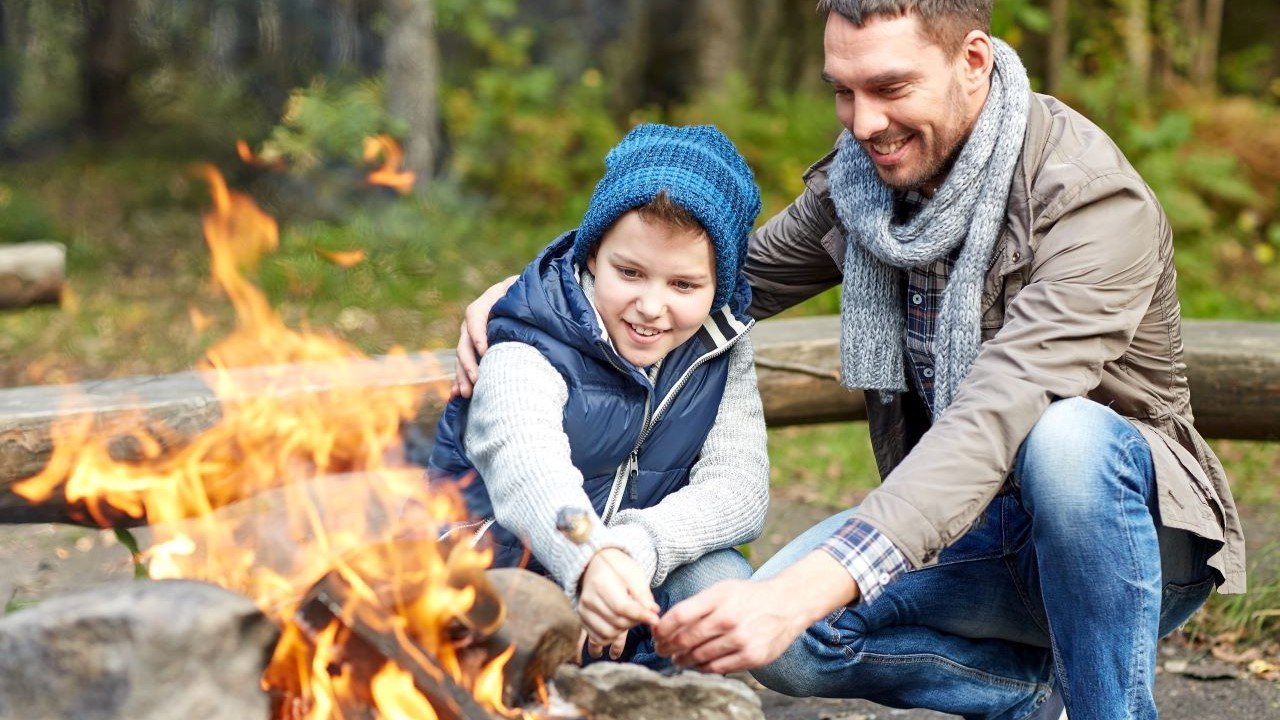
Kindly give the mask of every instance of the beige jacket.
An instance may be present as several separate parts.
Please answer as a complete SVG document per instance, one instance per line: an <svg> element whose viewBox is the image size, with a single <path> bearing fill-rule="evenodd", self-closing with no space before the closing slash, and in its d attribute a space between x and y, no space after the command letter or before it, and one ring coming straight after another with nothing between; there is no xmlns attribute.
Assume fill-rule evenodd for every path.
<svg viewBox="0 0 1280 720"><path fill-rule="evenodd" d="M1100 128L1052 97L1032 96L1026 139L1010 192L1007 215L982 297L983 348L950 406L928 431L898 397L886 404L871 396L867 403L872 442L884 482L861 503L859 514L889 537L915 567L934 563L939 551L962 536L1004 484L1021 443L1053 399L1083 396L1109 406L1132 422L1152 446L1162 523L1223 544L1209 564L1220 573L1221 592L1243 592L1245 585L1243 533L1223 468L1194 426L1183 352L1170 227L1156 197ZM839 282L846 244L827 190L827 171L834 151L805 173L806 192L754 233L746 267L755 295L752 314L766 318Z"/></svg>

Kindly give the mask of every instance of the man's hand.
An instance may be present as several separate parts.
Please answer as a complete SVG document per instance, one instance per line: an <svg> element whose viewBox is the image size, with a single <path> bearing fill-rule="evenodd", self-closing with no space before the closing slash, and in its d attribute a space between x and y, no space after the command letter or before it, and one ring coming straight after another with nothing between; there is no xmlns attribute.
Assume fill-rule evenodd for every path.
<svg viewBox="0 0 1280 720"><path fill-rule="evenodd" d="M766 580L724 581L676 605L666 613L654 631L658 653L671 657L674 663L706 672L727 673L759 667L775 660L811 624L840 606L854 601L858 596L857 587L846 569L824 551L814 551L776 576Z"/></svg>
<svg viewBox="0 0 1280 720"><path fill-rule="evenodd" d="M496 303L516 281L517 276L511 276L490 287L466 308L456 351L456 361L457 367L453 384L451 388L451 397L460 396L466 398L470 397L478 376L480 359L488 349L487 324L490 312Z"/></svg>
<svg viewBox="0 0 1280 720"><path fill-rule="evenodd" d="M601 654L607 645L611 657L615 658L621 655L629 628L641 623L657 625L659 608L654 599L646 575L628 554L616 548L604 548L595 554L584 570L579 601L579 614L587 631L589 652L593 655Z"/></svg>

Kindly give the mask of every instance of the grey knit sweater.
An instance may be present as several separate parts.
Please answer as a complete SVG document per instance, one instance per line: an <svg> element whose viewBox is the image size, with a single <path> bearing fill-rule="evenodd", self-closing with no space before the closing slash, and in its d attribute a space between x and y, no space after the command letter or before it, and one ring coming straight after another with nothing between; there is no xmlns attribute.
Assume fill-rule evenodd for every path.
<svg viewBox="0 0 1280 720"><path fill-rule="evenodd" d="M562 376L538 350L523 343L507 342L491 347L482 360L465 433L468 456L486 483L498 522L527 541L536 557L573 598L592 550L571 544L554 528L557 511L564 506L592 507L582 487L583 477L571 461L569 439L563 430L562 415L569 394ZM749 337L742 337L731 350L728 379L716 418L686 486L650 508L625 510L614 515L608 527L598 527L592 538L596 546L624 549L651 577L651 586L660 585L672 570L709 552L754 540L762 532L768 501L769 464L764 420Z"/></svg>

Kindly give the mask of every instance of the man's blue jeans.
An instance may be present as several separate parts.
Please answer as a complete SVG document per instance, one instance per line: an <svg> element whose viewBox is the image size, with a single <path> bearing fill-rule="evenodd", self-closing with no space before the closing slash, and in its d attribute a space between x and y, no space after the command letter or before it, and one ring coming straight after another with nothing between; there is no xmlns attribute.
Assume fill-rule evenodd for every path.
<svg viewBox="0 0 1280 720"><path fill-rule="evenodd" d="M1011 482L966 535L942 552L936 565L908 572L890 584L873 603L841 608L809 628L779 659L753 673L766 686L791 695L864 698L893 707L922 707L972 718L1021 719L1033 714L1051 691L1062 691L1069 716L1082 719L1156 718L1153 691L1157 639L1183 623L1208 598L1215 574L1205 565L1213 547L1183 532L1160 527L1151 452L1143 436L1110 409L1082 398L1053 402L1020 448ZM809 529L756 572L756 579L771 576L818 546L854 511L843 512Z"/></svg>

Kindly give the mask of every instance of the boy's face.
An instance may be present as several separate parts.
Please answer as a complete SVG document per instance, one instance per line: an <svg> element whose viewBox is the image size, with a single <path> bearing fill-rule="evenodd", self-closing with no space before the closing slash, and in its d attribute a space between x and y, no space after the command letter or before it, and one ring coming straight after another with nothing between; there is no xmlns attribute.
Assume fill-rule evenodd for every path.
<svg viewBox="0 0 1280 720"><path fill-rule="evenodd" d="M709 315L715 291L714 253L706 234L701 231L674 230L661 224L649 224L634 210L622 216L603 237L588 261L588 267L595 278L595 303L610 338L621 356L638 367L652 365L695 334Z"/></svg>

